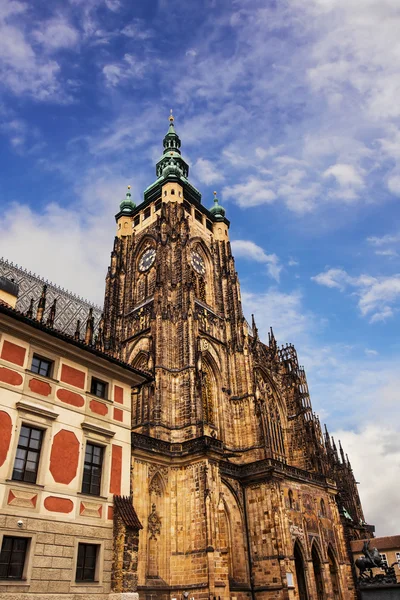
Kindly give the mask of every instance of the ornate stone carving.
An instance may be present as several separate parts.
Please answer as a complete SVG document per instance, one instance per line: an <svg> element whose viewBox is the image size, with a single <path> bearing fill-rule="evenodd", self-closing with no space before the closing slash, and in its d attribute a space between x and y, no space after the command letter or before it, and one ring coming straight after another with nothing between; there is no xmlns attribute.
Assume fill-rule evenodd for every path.
<svg viewBox="0 0 400 600"><path fill-rule="evenodd" d="M153 502L152 506L152 510L148 518L148 528L150 535L149 539L156 540L158 535L160 535L161 531L161 520L156 510L156 506Z"/></svg>

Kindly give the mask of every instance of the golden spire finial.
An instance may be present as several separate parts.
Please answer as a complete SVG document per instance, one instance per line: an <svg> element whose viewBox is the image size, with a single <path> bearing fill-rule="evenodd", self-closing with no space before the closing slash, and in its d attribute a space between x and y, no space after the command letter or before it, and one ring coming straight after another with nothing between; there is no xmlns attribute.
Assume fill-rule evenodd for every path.
<svg viewBox="0 0 400 600"><path fill-rule="evenodd" d="M131 189L131 185L129 185L127 187L129 191Z"/></svg>
<svg viewBox="0 0 400 600"><path fill-rule="evenodd" d="M217 192L215 191L213 193L215 197L217 194Z"/></svg>
<svg viewBox="0 0 400 600"><path fill-rule="evenodd" d="M173 114L173 110L171 107L170 112L169 120L171 124L174 122L174 118L172 112Z"/></svg>

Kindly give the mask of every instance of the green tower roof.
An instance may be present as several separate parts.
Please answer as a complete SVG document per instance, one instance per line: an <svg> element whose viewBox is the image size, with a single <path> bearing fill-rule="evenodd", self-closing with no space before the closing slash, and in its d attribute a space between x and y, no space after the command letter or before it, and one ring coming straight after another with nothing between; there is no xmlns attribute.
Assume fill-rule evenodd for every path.
<svg viewBox="0 0 400 600"><path fill-rule="evenodd" d="M123 215L127 215L128 216L132 215L136 208L136 204L131 200L131 195L130 191L131 187L132 186L128 185L128 190L126 193L126 197L121 201L120 205L120 209L116 216L116 218L118 218Z"/></svg>
<svg viewBox="0 0 400 600"><path fill-rule="evenodd" d="M219 204L216 191L214 191L214 204L210 210L211 214L213 215L216 220L224 220L225 216L225 209Z"/></svg>

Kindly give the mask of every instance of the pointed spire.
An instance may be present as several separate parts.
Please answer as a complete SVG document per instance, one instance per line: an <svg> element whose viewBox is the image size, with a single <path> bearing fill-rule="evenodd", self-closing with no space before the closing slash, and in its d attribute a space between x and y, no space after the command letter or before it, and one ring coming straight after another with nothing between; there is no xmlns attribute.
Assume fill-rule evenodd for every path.
<svg viewBox="0 0 400 600"><path fill-rule="evenodd" d="M345 457L343 449L341 445L341 441L339 439L339 446L341 458L343 464L345 465L346 463Z"/></svg>
<svg viewBox="0 0 400 600"><path fill-rule="evenodd" d="M91 308L90 308L86 324L85 339L85 344L90 345L91 345L93 341L94 325L93 309Z"/></svg>
<svg viewBox="0 0 400 600"><path fill-rule="evenodd" d="M55 318L56 314L56 310L57 298L55 298L51 306L48 317L47 322L48 323L46 323L48 327L53 327L54 325Z"/></svg>
<svg viewBox="0 0 400 600"><path fill-rule="evenodd" d="M277 351L277 345L276 338L275 338L272 326L271 325L270 330L268 333L268 338L269 342L268 345L270 349L273 353L276 353Z"/></svg>
<svg viewBox="0 0 400 600"><path fill-rule="evenodd" d="M350 463L348 455L346 453L346 457L347 467L351 470L352 470L351 463Z"/></svg>
<svg viewBox="0 0 400 600"><path fill-rule="evenodd" d="M324 426L325 430L325 445L327 449L332 450L332 448L330 440L330 435L327 428L327 427L326 423Z"/></svg>
<svg viewBox="0 0 400 600"><path fill-rule="evenodd" d="M36 319L41 323L42 323L44 315L44 313L46 305L46 300L47 286L45 283L43 286L41 295L39 301L37 310Z"/></svg>
<svg viewBox="0 0 400 600"><path fill-rule="evenodd" d="M76 325L76 327L74 335L74 339L77 341L81 340L80 339L80 323L81 323L79 319L78 318Z"/></svg>
<svg viewBox="0 0 400 600"><path fill-rule="evenodd" d="M332 442L332 446L334 458L335 458L336 462L339 462L339 459L337 449L333 436L331 438Z"/></svg>
<svg viewBox="0 0 400 600"><path fill-rule="evenodd" d="M28 309L26 313L26 317L32 319L33 317L33 315L34 301L33 296L30 301L30 304Z"/></svg>
<svg viewBox="0 0 400 600"><path fill-rule="evenodd" d="M258 339L258 329L256 325L254 314L252 314L252 331L254 339Z"/></svg>
<svg viewBox="0 0 400 600"><path fill-rule="evenodd" d="M214 193L214 203L210 210L211 214L214 216L215 220L219 220L220 221L224 219L225 217L225 210L219 203L217 196L217 192L215 190Z"/></svg>
<svg viewBox="0 0 400 600"><path fill-rule="evenodd" d="M101 317L98 326L97 333L95 341L95 345L97 349L102 349L104 340L103 341L104 329L104 315L102 312Z"/></svg>

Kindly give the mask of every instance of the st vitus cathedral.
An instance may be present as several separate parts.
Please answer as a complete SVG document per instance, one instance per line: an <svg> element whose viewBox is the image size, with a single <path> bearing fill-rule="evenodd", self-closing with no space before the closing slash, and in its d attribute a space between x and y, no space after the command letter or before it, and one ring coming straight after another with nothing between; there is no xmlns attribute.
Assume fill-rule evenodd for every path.
<svg viewBox="0 0 400 600"><path fill-rule="evenodd" d="M163 141L164 152L156 166L157 180L144 191L144 201L136 207L129 191L116 216L117 231L106 281L104 319L100 326L105 350L135 368L154 377L132 395L132 502L143 528L139 537L137 584L141 600L181 598L250 600L285 599L314 600L355 599L355 592L350 553L350 539L370 537L371 527L366 526L356 484L348 458L322 430L312 410L305 373L299 365L295 348L291 344L279 348L271 329L267 343L261 341L254 320L250 328L242 312L240 287L229 240L229 222L216 196L210 210L201 203L201 193L188 181L189 167L181 156L180 143L171 115L169 129Z"/></svg>

